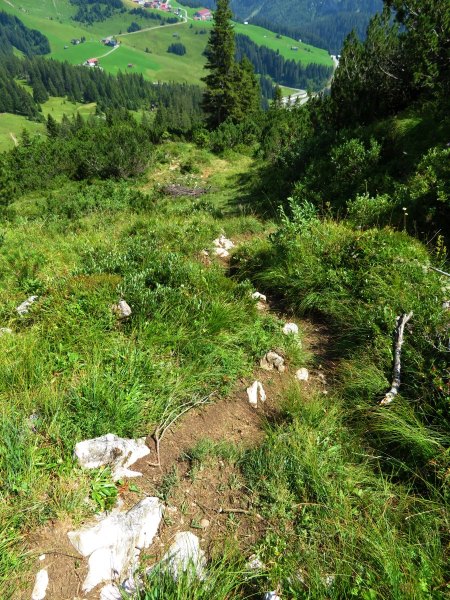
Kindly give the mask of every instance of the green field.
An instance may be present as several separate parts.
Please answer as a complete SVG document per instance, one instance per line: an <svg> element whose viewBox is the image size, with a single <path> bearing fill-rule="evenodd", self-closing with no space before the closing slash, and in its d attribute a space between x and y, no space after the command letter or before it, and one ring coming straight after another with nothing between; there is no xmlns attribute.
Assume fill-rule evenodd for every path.
<svg viewBox="0 0 450 600"><path fill-rule="evenodd" d="M6 113L0 115L0 152L12 149L15 144L14 139L20 138L21 132L25 129L31 134L45 134L45 124L29 120L23 116ZM58 121L60 121L65 113L69 118L78 112L85 117L95 112L95 103L86 104L74 103L61 98L52 97L42 105L42 113L46 117L50 114Z"/></svg>
<svg viewBox="0 0 450 600"><path fill-rule="evenodd" d="M18 138L22 130L26 129L30 134L43 133L45 128L43 124L37 123L29 120L22 116L6 113L0 113L0 152L12 149L15 144L14 138Z"/></svg>
<svg viewBox="0 0 450 600"><path fill-rule="evenodd" d="M101 65L106 71L115 74L119 71L127 72L131 69L152 80L185 82L200 84L204 62L203 52L206 46L208 35L198 33L208 31L213 26L211 22L194 22L192 17L196 10L182 7L186 11L188 22L170 26L161 27L157 21L143 19L133 15L116 15L105 21L89 26L77 23L71 19L76 10L65 0L42 0L39 4L32 0L21 0L20 5L4 2L3 9L18 16L29 27L38 29L48 37L51 45L51 57L60 60L66 60L72 64L81 64L89 58L98 57ZM309 46L284 36L278 39L274 33L260 27L236 23L235 28L236 32L248 35L254 42L279 52L284 58L297 60L305 64L314 63L331 66L332 62L326 51ZM101 38L110 35L119 35L122 46L104 58L101 58L111 50L100 43ZM187 54L182 57L167 53L167 48L174 41L180 41L187 47ZM149 30L130 35L123 35L132 21L136 21L142 28ZM70 39L85 37L86 42L77 46L71 44ZM133 2L126 0L125 5L130 8L137 6ZM172 2L174 7L181 6L176 2ZM297 51L291 50L293 46L299 47ZM145 52L148 47L151 53ZM180 39L173 37L179 35Z"/></svg>

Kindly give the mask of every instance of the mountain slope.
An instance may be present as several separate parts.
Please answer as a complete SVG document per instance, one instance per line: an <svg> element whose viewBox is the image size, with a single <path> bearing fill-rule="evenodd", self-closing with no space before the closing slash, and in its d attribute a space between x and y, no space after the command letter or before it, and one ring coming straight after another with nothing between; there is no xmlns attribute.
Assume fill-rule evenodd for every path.
<svg viewBox="0 0 450 600"><path fill-rule="evenodd" d="M339 53L343 41L351 30L355 29L360 36L364 35L367 24L371 16L382 9L382 0L276 0L232 0L231 5L235 15L238 19L276 29L285 34L290 34L303 39L307 42L327 49L333 53ZM215 7L215 0L204 0L203 4L209 7ZM196 0L182 0L183 4L193 5L201 2Z"/></svg>

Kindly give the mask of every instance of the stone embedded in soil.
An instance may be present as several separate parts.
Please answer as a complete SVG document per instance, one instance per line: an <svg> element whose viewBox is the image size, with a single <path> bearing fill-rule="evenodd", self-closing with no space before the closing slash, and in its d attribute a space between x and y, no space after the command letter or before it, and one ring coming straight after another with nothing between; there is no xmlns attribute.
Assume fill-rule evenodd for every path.
<svg viewBox="0 0 450 600"><path fill-rule="evenodd" d="M226 258L229 256L229 252L223 248L215 248L214 251L215 255L221 258Z"/></svg>
<svg viewBox="0 0 450 600"><path fill-rule="evenodd" d="M265 295L258 292L254 292L253 294L252 292L252 297L254 300L258 300L262 302L266 302L267 300L267 299Z"/></svg>
<svg viewBox="0 0 450 600"><path fill-rule="evenodd" d="M23 315L28 314L30 306L38 299L38 296L34 295L32 296L31 296L17 307L16 310L19 315Z"/></svg>
<svg viewBox="0 0 450 600"><path fill-rule="evenodd" d="M122 581L127 578L132 578L138 566L138 558L141 550L150 546L158 530L162 516L163 507L158 498L148 497L142 500L127 512L115 512L101 515L96 522L86 526L79 530L68 533L69 540L82 556L89 558L88 565L88 574L83 583L83 591L88 592L101 583L116 580Z"/></svg>
<svg viewBox="0 0 450 600"><path fill-rule="evenodd" d="M256 554L250 556L248 561L246 564L246 568L249 570L256 571L265 569L265 565L264 564Z"/></svg>
<svg viewBox="0 0 450 600"><path fill-rule="evenodd" d="M281 373L285 371L284 358L275 352L274 351L270 351L261 359L260 364L261 368L268 371L275 369Z"/></svg>
<svg viewBox="0 0 450 600"><path fill-rule="evenodd" d="M233 248L234 247L234 243L223 235L221 235L213 241L213 244L216 248L220 248L227 251Z"/></svg>
<svg viewBox="0 0 450 600"><path fill-rule="evenodd" d="M304 368L301 368L296 371L296 376L297 380L302 381L308 381L309 377L309 373L308 369Z"/></svg>
<svg viewBox="0 0 450 600"><path fill-rule="evenodd" d="M49 582L48 573L46 569L42 569L36 574L35 584L31 596L31 600L44 600Z"/></svg>
<svg viewBox="0 0 450 600"><path fill-rule="evenodd" d="M175 536L175 540L161 561L155 566L167 572L177 581L180 576L184 573L189 573L196 576L200 580L204 580L206 576L205 565L206 567L206 560L204 552L200 548L199 538L190 532L178 532Z"/></svg>
<svg viewBox="0 0 450 600"><path fill-rule="evenodd" d="M204 518L202 519L201 519L199 524L202 529L207 529L209 527L210 523L210 521L208 519Z"/></svg>
<svg viewBox="0 0 450 600"><path fill-rule="evenodd" d="M123 600L123 595L120 590L116 585L112 584L108 584L101 589L100 593L99 600Z"/></svg>
<svg viewBox="0 0 450 600"><path fill-rule="evenodd" d="M118 304L113 306L113 312L115 312L119 317L124 319L132 315L132 310L131 308L125 300L120 300Z"/></svg>
<svg viewBox="0 0 450 600"><path fill-rule="evenodd" d="M141 476L141 473L133 471L128 468L139 459L149 454L150 450L145 444L145 438L137 439L129 439L121 438L113 434L107 434L100 437L83 441L76 444L74 453L79 462L82 467L90 469L97 468L108 465L111 469L113 479L116 480L126 477L132 477Z"/></svg>
<svg viewBox="0 0 450 600"><path fill-rule="evenodd" d="M265 402L266 398L266 394L262 385L260 381L255 381L251 386L246 389L247 393L249 402L251 406L258 407L258 401Z"/></svg>
<svg viewBox="0 0 450 600"><path fill-rule="evenodd" d="M284 325L282 330L285 335L297 335L299 331L298 327L295 323L289 322Z"/></svg>
<svg viewBox="0 0 450 600"><path fill-rule="evenodd" d="M270 592L266 592L263 597L263 600L281 600L281 597L278 595L276 591L268 591Z"/></svg>

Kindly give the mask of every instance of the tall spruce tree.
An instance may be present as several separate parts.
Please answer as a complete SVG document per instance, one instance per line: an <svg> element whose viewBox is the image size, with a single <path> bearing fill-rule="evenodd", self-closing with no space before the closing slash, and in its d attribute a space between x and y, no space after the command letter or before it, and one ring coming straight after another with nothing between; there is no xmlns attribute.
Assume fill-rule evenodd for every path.
<svg viewBox="0 0 450 600"><path fill-rule="evenodd" d="M231 22L232 14L229 4L229 0L217 0L217 8L214 14L214 22L206 50L207 62L205 67L210 73L202 79L207 84L203 99L203 107L208 116L208 123L211 128L215 128L227 119L232 113L236 103L235 74L236 67L235 56L235 44L234 33Z"/></svg>
<svg viewBox="0 0 450 600"><path fill-rule="evenodd" d="M229 5L229 0L217 0L217 9L214 15L214 23L206 50L207 62L205 67L210 73L202 80L207 84L203 99L203 108L208 116L208 124L211 128L215 128L228 119L237 123L260 108L260 91L258 82L255 77L252 65L248 60L244 59L241 63L237 63L235 57L235 40L233 28L231 21L232 14Z"/></svg>

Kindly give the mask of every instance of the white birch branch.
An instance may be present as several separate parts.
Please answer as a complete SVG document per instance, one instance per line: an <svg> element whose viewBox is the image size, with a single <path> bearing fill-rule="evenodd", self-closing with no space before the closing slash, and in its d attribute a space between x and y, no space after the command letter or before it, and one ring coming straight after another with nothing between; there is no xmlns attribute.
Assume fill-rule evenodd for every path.
<svg viewBox="0 0 450 600"><path fill-rule="evenodd" d="M392 403L398 393L401 381L400 377L401 371L401 350L403 343L404 329L406 324L411 318L413 315L413 311L408 314L404 314L398 317L397 318L397 325L394 360L393 379L391 388L380 403L382 405L388 405Z"/></svg>

